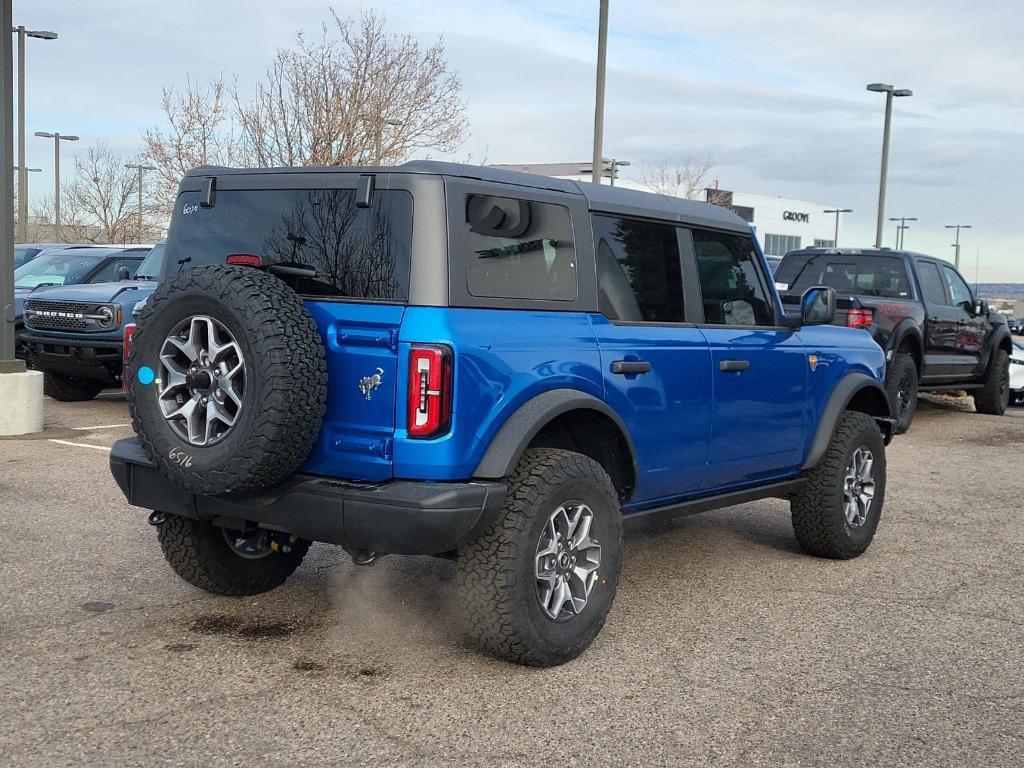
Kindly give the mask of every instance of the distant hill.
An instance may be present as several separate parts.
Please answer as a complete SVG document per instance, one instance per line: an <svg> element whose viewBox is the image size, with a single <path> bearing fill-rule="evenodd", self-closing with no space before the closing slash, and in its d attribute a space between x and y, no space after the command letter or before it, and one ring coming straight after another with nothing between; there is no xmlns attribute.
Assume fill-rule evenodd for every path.
<svg viewBox="0 0 1024 768"><path fill-rule="evenodd" d="M977 286L977 292L980 297L988 299L997 299L1024 300L1024 283L979 283Z"/></svg>

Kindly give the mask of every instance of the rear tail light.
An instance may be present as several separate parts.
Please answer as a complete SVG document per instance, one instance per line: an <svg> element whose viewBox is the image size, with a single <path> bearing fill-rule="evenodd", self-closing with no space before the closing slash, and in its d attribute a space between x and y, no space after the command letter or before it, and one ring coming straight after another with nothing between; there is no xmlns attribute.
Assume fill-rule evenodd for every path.
<svg viewBox="0 0 1024 768"><path fill-rule="evenodd" d="M263 264L260 256L251 254L235 253L227 256L226 261L228 265L240 266L259 267Z"/></svg>
<svg viewBox="0 0 1024 768"><path fill-rule="evenodd" d="M870 309L852 309L848 311L846 325L851 328L870 328L873 322L873 311Z"/></svg>
<svg viewBox="0 0 1024 768"><path fill-rule="evenodd" d="M134 323L129 323L124 326L123 331L123 345L122 368L122 389L125 395L128 395L129 387L130 373L128 364L134 335L138 326Z"/></svg>
<svg viewBox="0 0 1024 768"><path fill-rule="evenodd" d="M421 438L435 437L447 433L450 427L452 390L452 351L446 346L413 346L410 352L409 363L408 413L407 433L410 437Z"/></svg>

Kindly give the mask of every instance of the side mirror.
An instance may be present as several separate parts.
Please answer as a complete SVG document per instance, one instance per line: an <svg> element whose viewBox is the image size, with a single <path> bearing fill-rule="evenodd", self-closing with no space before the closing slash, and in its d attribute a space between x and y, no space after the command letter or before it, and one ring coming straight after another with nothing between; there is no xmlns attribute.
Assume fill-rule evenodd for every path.
<svg viewBox="0 0 1024 768"><path fill-rule="evenodd" d="M121 265L118 270L118 276L120 281L125 281L131 279L131 271L127 266Z"/></svg>
<svg viewBox="0 0 1024 768"><path fill-rule="evenodd" d="M989 306L986 300L978 298L974 300L973 313L976 316L986 316L989 312Z"/></svg>
<svg viewBox="0 0 1024 768"><path fill-rule="evenodd" d="M800 303L802 324L807 325L828 324L832 323L835 317L837 300L837 294L833 288L824 286L813 286L803 292Z"/></svg>

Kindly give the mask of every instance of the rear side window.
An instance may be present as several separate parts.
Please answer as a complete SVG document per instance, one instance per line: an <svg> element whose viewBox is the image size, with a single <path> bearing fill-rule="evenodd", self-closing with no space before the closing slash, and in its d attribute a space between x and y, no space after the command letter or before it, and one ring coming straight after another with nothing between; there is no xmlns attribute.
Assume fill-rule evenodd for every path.
<svg viewBox="0 0 1024 768"><path fill-rule="evenodd" d="M599 292L599 310L612 320L659 323L685 322L682 282L677 230L675 226L625 218L593 216Z"/></svg>
<svg viewBox="0 0 1024 768"><path fill-rule="evenodd" d="M775 324L775 314L759 263L755 246L751 237L703 230L693 230L692 234L701 287L705 323L718 325L771 326Z"/></svg>
<svg viewBox="0 0 1024 768"><path fill-rule="evenodd" d="M872 296L905 299L911 296L910 284L902 258L849 254L806 254L799 253L787 255L775 273L775 281L783 292L800 294L809 287L823 285L834 288L839 294Z"/></svg>
<svg viewBox="0 0 1024 768"><path fill-rule="evenodd" d="M538 300L573 301L577 298L577 270L571 218L567 207L555 204L486 195L467 195L465 223L468 231L467 279L470 295L480 297Z"/></svg>
<svg viewBox="0 0 1024 768"><path fill-rule="evenodd" d="M942 278L937 265L931 262L917 262L917 268L918 278L925 302L934 305L948 305Z"/></svg>
<svg viewBox="0 0 1024 768"><path fill-rule="evenodd" d="M201 208L198 193L183 193L179 197L166 252L166 270L172 274L180 268L224 263L230 254L258 255L263 263L296 268L288 275L281 274L297 292L305 295L403 302L408 296L413 203L410 193L399 190L375 191L370 208L356 207L354 189L332 189L328 190L218 190L213 208Z"/></svg>

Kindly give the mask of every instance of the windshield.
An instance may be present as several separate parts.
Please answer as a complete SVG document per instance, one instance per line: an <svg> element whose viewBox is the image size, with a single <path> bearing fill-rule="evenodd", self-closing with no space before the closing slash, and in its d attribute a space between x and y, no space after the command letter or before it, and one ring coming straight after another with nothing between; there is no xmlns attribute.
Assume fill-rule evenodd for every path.
<svg viewBox="0 0 1024 768"><path fill-rule="evenodd" d="M911 298L911 292L904 264L900 258L854 254L811 254L796 252L787 255L775 271L774 279L780 292L799 294L810 287L820 285L834 288L839 294L871 296L890 298Z"/></svg>
<svg viewBox="0 0 1024 768"><path fill-rule="evenodd" d="M98 253L75 250L73 251L59 251L45 254L28 262L15 271L15 287L30 289L46 284L59 285L80 283L107 256L106 252Z"/></svg>
<svg viewBox="0 0 1024 768"><path fill-rule="evenodd" d="M14 268L17 269L26 263L43 249L29 246L16 246L14 249Z"/></svg>
<svg viewBox="0 0 1024 768"><path fill-rule="evenodd" d="M158 280L160 276L162 269L165 244L161 242L155 245L142 262L137 271L134 279L143 280Z"/></svg>

